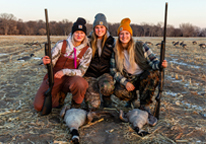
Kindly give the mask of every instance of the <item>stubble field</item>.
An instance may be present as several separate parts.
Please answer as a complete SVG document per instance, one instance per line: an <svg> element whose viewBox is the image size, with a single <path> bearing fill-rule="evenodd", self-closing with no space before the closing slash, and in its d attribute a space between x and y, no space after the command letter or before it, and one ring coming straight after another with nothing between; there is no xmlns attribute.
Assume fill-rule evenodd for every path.
<svg viewBox="0 0 206 144"><path fill-rule="evenodd" d="M135 133L130 126L130 124L121 122L118 117L118 111L115 109L104 109L113 113L114 117L105 117L100 121L93 125L89 126L85 126L79 129L80 135L80 143L85 144L105 144L154 143L170 144L171 143L206 143L206 67L206 49L200 49L199 44L206 43L206 38L167 38L166 49L166 59L168 62L168 67L165 71L164 89L161 106L160 118L156 126L152 127L145 125L143 129L150 132L151 134L142 138ZM51 114L47 116L41 116L34 110L33 105L34 97L42 81L43 77L47 71L43 65L39 65L44 54L44 42L46 42L46 36L0 36L0 124L0 143L23 143L27 144L34 143L70 143L70 137L69 130L59 115L61 109L53 109ZM134 39L152 42L151 48L155 54L159 57L160 49L154 44L161 42L162 38L139 37ZM113 104L118 109L129 110L124 108L125 103L112 96ZM35 56L28 61L17 61L18 57L29 56L32 52ZM172 41L177 41L186 43L188 48L184 49L179 45L174 47ZM51 36L51 41L55 43L59 40L65 39L68 37L58 36ZM69 105L71 101L71 95L68 93L65 103ZM193 40L197 41L197 45L192 44Z"/></svg>

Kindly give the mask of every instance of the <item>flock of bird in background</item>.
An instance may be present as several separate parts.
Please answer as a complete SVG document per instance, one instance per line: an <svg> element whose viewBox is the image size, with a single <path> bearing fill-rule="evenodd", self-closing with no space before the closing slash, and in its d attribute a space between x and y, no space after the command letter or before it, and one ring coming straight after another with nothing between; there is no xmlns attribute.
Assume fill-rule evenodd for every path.
<svg viewBox="0 0 206 144"><path fill-rule="evenodd" d="M184 48L182 49L187 49L187 44L185 44L183 40L182 42L176 41L178 42L173 41L172 43L174 47L175 46L176 47L181 46ZM29 42L23 44L30 47L33 46L40 46L41 49L42 47L42 43L43 45L47 42L39 43L37 40L36 42L28 43ZM34 55L35 54L30 54L30 56L26 56L18 59L16 60L27 61L33 57ZM206 45L205 43L201 43L199 44L200 48L201 49L206 49ZM153 46L153 43L152 43L148 41L147 40L144 44L148 45ZM154 46L158 46L156 47L159 48L161 47L161 43L158 43ZM192 43L193 45L197 45L198 44L197 41L193 41ZM55 44L57 42L51 42L51 44ZM40 65L44 64L42 63L38 64Z"/></svg>
<svg viewBox="0 0 206 144"><path fill-rule="evenodd" d="M176 41L178 42L173 41L172 43L174 47L175 45L175 47L182 46L184 50L185 49L187 48L187 44L185 44L183 40L182 42ZM204 43L200 43L200 45L199 43L200 49L205 49L206 48L206 44ZM158 46L156 47L159 48L161 47L161 43L158 43L154 46ZM149 45L153 45L153 43L149 42L145 42L145 44ZM197 41L193 41L192 43L193 45L197 45Z"/></svg>

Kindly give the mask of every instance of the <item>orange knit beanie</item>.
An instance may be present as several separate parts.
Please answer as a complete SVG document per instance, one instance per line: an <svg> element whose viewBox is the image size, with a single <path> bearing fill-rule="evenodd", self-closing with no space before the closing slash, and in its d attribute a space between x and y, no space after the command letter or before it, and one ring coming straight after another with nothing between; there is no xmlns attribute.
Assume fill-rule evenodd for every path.
<svg viewBox="0 0 206 144"><path fill-rule="evenodd" d="M118 29L117 34L119 35L120 32L124 30L128 31L132 36L133 32L130 26L130 24L131 20L129 18L126 18L122 19L122 20Z"/></svg>

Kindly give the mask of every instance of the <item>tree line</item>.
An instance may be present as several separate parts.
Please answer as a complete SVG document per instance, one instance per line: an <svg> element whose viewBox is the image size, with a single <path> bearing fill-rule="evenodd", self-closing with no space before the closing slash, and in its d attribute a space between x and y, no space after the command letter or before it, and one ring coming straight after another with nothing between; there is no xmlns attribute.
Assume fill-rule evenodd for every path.
<svg viewBox="0 0 206 144"><path fill-rule="evenodd" d="M20 19L18 21L17 18L12 14L5 13L1 13L0 16L0 35L45 35L46 33L46 25L44 21L43 20L22 22L24 21ZM183 23L179 25L179 28L175 28L175 27L171 25L167 25L167 36L170 37L206 37L206 28L202 28L202 29L189 23ZM133 31L133 35L135 36L142 37L146 36L149 37L158 37L163 35L163 23L160 22L156 24L157 25L145 23L137 24L131 24L131 27ZM52 35L68 35L71 31L71 30L73 23L67 19L63 19L63 20L58 22L54 21L49 21L50 33ZM109 30L112 36L117 36L117 30L119 26L119 23L109 23ZM92 29L92 24L88 23L86 25L88 33L93 30Z"/></svg>

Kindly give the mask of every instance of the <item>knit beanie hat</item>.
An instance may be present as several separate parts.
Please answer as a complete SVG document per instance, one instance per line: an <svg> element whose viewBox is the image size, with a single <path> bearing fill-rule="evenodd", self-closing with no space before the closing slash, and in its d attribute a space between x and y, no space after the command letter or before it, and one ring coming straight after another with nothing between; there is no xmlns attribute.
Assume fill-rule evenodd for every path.
<svg viewBox="0 0 206 144"><path fill-rule="evenodd" d="M131 20L129 18L126 18L122 19L122 20L118 29L117 34L119 35L120 32L124 30L128 31L132 36L133 32L130 26L130 24Z"/></svg>
<svg viewBox="0 0 206 144"><path fill-rule="evenodd" d="M108 30L108 25L105 15L101 13L98 13L95 17L95 19L93 23L93 28L97 25L104 25Z"/></svg>
<svg viewBox="0 0 206 144"><path fill-rule="evenodd" d="M85 24L86 24L86 20L83 18L79 17L76 21L76 23L75 21L72 27L72 34L76 31L78 30L83 31L86 35L87 30Z"/></svg>

